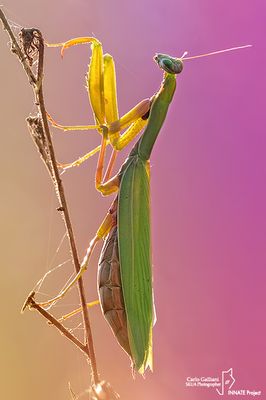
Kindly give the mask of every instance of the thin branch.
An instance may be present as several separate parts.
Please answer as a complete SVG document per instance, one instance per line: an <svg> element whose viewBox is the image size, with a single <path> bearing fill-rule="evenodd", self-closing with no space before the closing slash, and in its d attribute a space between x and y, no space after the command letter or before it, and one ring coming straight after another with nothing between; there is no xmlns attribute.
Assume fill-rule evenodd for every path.
<svg viewBox="0 0 266 400"><path fill-rule="evenodd" d="M63 186L59 173L46 114L42 85L43 79L44 43L41 33L38 29L22 29L21 34L22 46L25 53L24 55L2 10L0 8L0 17L4 28L7 32L12 42L11 51L17 55L29 79L30 84L33 88L37 107L41 116L41 122L45 138L45 142L47 159L45 163L50 165L48 169L51 175L59 202L59 210L61 211L67 232L74 265L77 274L80 269L80 265L71 222ZM86 353L89 357L92 370L94 384L98 384L99 380L93 343L92 335L87 307L83 282L81 277L78 282L78 287L86 336ZM37 77L36 78L30 67L32 63L31 53L37 49L38 57ZM43 311L42 315L46 315Z"/></svg>

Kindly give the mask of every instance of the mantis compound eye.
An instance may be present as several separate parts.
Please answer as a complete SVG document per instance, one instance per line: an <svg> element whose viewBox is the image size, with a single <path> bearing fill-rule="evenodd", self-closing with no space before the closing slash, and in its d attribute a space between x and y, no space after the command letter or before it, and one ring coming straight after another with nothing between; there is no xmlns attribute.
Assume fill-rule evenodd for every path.
<svg viewBox="0 0 266 400"><path fill-rule="evenodd" d="M164 54L156 54L154 58L155 62L157 63L159 67L168 73L173 74L180 74L183 69L183 63L181 59L171 57L171 56Z"/></svg>

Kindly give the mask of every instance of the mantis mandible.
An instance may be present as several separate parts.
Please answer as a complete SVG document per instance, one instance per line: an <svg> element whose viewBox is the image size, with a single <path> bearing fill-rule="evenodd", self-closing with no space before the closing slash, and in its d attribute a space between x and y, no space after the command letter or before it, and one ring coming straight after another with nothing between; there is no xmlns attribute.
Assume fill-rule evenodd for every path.
<svg viewBox="0 0 266 400"><path fill-rule="evenodd" d="M109 54L103 55L101 43L94 37L75 38L67 42L50 46L62 46L62 55L66 48L78 44L91 43L92 53L87 80L88 91L95 121L95 125L81 126L67 126L59 125L49 116L51 123L58 128L66 131L77 130L97 130L102 136L101 145L72 164L64 165L66 167L78 165L100 150L96 171L96 188L105 196L117 192L116 197L90 244L85 257L81 264L79 273L67 287L57 296L47 302L38 304L45 306L58 300L72 287L87 268L90 256L99 240L105 239L100 257L98 277L100 302L103 313L119 343L131 359L133 369L143 374L148 367L152 370L152 330L154 318L154 309L152 279L152 268L150 239L149 160L153 147L164 121L176 88L176 75L183 70L183 60L214 54L249 46L242 46L194 57L175 58L164 54L157 54L154 59L160 68L165 71L159 91L149 99L144 100L119 119L116 95L116 83L114 61ZM117 153L133 140L145 126L144 132L131 151L117 174L110 178ZM106 146L110 143L113 149L105 175L103 175Z"/></svg>

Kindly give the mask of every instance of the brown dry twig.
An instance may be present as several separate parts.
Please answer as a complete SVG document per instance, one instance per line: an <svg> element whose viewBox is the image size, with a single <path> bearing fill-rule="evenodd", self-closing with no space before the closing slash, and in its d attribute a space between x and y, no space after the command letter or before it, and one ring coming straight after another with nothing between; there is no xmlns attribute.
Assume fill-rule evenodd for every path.
<svg viewBox="0 0 266 400"><path fill-rule="evenodd" d="M43 81L44 41L41 33L37 28L22 29L19 36L20 42L20 46L4 14L0 7L0 18L3 24L3 29L7 31L11 41L11 51L17 56L25 71L35 96L35 103L38 109L38 116L31 117L26 118L31 136L52 179L59 203L58 209L61 213L67 231L72 258L76 274L80 269L80 265L67 203L62 182L59 173L53 145L49 128L45 106L42 83ZM82 352L86 354L87 359L91 366L92 374L92 380L91 397L96 400L96 398L110 400L115 398L112 393L116 393L111 388L109 384L106 384L108 389L102 398L103 392L98 396L94 389L101 386L97 368L91 329L85 295L84 287L82 277L78 281L78 288L85 330L85 344L82 343L73 335L58 321L54 317L41 307L34 300L34 292L29 295L23 307L23 310L27 307L35 309L40 313L66 337L78 347ZM37 59L37 71L35 74L32 68L34 64L34 59Z"/></svg>

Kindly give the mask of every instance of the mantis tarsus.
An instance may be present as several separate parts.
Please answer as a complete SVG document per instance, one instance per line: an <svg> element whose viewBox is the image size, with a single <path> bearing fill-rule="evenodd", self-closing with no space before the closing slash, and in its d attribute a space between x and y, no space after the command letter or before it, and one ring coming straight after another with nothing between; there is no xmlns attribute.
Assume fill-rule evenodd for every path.
<svg viewBox="0 0 266 400"><path fill-rule="evenodd" d="M54 126L66 131L97 129L102 136L101 145L70 166L77 165L100 150L96 172L96 188L104 195L109 195L117 191L117 195L95 236L92 240L80 268L80 272L65 290L48 302L39 304L44 306L61 298L72 285L76 282L87 267L91 253L99 240L105 239L99 262L99 294L102 310L118 341L131 358L133 369L143 374L148 367L152 368L152 330L154 315L150 239L149 162L150 155L165 118L176 88L176 75L182 71L184 57L174 58L164 54L157 54L154 59L164 71L164 77L158 92L149 99L145 99L124 116L119 119L116 96L116 86L115 71L113 59L109 54L103 55L101 43L95 37L73 39L65 43L51 46L62 46L62 52L70 46L82 43L91 43L92 53L87 80L89 96L96 124L85 126L63 126L50 119ZM117 152L126 146L146 125L146 128L117 174L110 178ZM113 146L113 151L105 175L103 173L106 147L109 142ZM125 133L120 132L126 128Z"/></svg>

